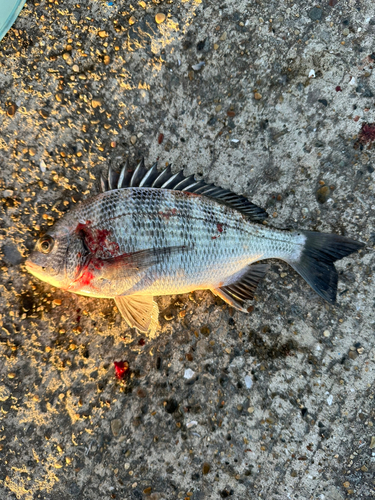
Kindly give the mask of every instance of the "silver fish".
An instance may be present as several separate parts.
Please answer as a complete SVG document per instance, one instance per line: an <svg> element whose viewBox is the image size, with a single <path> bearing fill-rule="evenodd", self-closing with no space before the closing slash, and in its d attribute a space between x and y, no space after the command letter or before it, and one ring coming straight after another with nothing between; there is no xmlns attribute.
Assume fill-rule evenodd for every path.
<svg viewBox="0 0 375 500"><path fill-rule="evenodd" d="M208 289L238 310L246 312L245 301L252 299L258 284L267 272L267 263L253 264L259 261L274 258L283 260L290 264L322 298L331 303L335 303L338 277L334 262L362 248L364 244L339 235L303 231L291 232L267 227L262 223L267 216L266 212L243 197L204 181L196 181L193 176L185 177L182 171L173 175L170 166L160 173L155 164L147 171L142 160L133 172L126 163L119 174L110 168L107 177L101 179L102 193L84 201L68 213L41 237L26 262L26 267L30 273L56 287L81 295L114 299L119 310L129 325L143 332L155 333L158 326L158 308L153 296L185 293L200 289Z"/></svg>

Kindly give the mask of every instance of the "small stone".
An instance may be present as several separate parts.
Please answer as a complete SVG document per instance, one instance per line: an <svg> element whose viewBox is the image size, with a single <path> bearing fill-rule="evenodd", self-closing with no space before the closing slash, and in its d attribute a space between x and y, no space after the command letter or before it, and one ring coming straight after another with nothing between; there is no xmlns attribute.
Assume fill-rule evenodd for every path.
<svg viewBox="0 0 375 500"><path fill-rule="evenodd" d="M129 25L132 25L136 23L136 18L133 16L132 15L129 19Z"/></svg>
<svg viewBox="0 0 375 500"><path fill-rule="evenodd" d="M108 33L106 31L102 30L101 29L98 33L98 34L100 38L104 38L108 36Z"/></svg>
<svg viewBox="0 0 375 500"><path fill-rule="evenodd" d="M11 103L7 108L7 116L12 117L14 116L17 110L17 107L15 103Z"/></svg>
<svg viewBox="0 0 375 500"><path fill-rule="evenodd" d="M323 333L324 337L330 337L330 333L329 330L325 330Z"/></svg>
<svg viewBox="0 0 375 500"><path fill-rule="evenodd" d="M70 58L71 57L70 53L66 52L62 54L64 55L62 56L64 60L66 60Z"/></svg>
<svg viewBox="0 0 375 500"><path fill-rule="evenodd" d="M350 488L350 484L349 481L345 481L343 484L343 485L346 489Z"/></svg>
<svg viewBox="0 0 375 500"><path fill-rule="evenodd" d="M47 110L43 109L42 108L39 112L39 114L43 117L41 118L47 119L49 116L49 112Z"/></svg>
<svg viewBox="0 0 375 500"><path fill-rule="evenodd" d="M354 351L349 351L348 356L350 359L355 360L358 356L358 354Z"/></svg>
<svg viewBox="0 0 375 500"><path fill-rule="evenodd" d="M60 306L62 304L62 300L60 299L55 299L53 300L53 304L56 304L54 305Z"/></svg>
<svg viewBox="0 0 375 500"><path fill-rule="evenodd" d="M74 72L79 72L80 70L79 71L79 67L76 63L72 68Z"/></svg>
<svg viewBox="0 0 375 500"><path fill-rule="evenodd" d="M220 104L216 106L215 111L216 113L217 111L217 113L221 111L222 107L222 105Z"/></svg>
<svg viewBox="0 0 375 500"><path fill-rule="evenodd" d="M114 437L117 437L120 433L122 426L123 425L121 420L119 419L115 419L111 421L111 427L112 433Z"/></svg>
<svg viewBox="0 0 375 500"><path fill-rule="evenodd" d="M221 35L220 40L220 41L224 41L227 40L227 32L225 32Z"/></svg>
<svg viewBox="0 0 375 500"><path fill-rule="evenodd" d="M8 378L10 379L14 379L16 377L16 373L15 372L12 372L8 373Z"/></svg>
<svg viewBox="0 0 375 500"><path fill-rule="evenodd" d="M133 146L136 142L137 140L137 138L134 134L132 137L131 135L130 141Z"/></svg>
<svg viewBox="0 0 375 500"><path fill-rule="evenodd" d="M318 21L322 18L323 10L319 7L315 6L309 11L308 15L312 21Z"/></svg>
<svg viewBox="0 0 375 500"><path fill-rule="evenodd" d="M58 102L62 102L63 100L63 94L61 93L57 93L55 96L56 101Z"/></svg>
<svg viewBox="0 0 375 500"><path fill-rule="evenodd" d="M361 468L361 471L366 472L368 471L368 469L364 464Z"/></svg>
<svg viewBox="0 0 375 500"><path fill-rule="evenodd" d="M375 436L373 436L372 435L371 440L369 447L370 449L374 449L375 447Z"/></svg>
<svg viewBox="0 0 375 500"><path fill-rule="evenodd" d="M34 147L30 147L28 151L30 156L35 156L36 154L36 149Z"/></svg>
<svg viewBox="0 0 375 500"><path fill-rule="evenodd" d="M107 55L105 55L103 61L105 65L109 65L110 63L110 57Z"/></svg>
<svg viewBox="0 0 375 500"><path fill-rule="evenodd" d="M102 100L98 98L94 98L93 100L92 98L91 104L94 109L95 109L101 106L102 104Z"/></svg>
<svg viewBox="0 0 375 500"><path fill-rule="evenodd" d="M184 378L187 379L191 379L195 374L195 372L189 368L185 370L184 374Z"/></svg>
<svg viewBox="0 0 375 500"><path fill-rule="evenodd" d="M281 279L282 278L283 278L287 277L287 273L283 272L280 274Z"/></svg>
<svg viewBox="0 0 375 500"><path fill-rule="evenodd" d="M157 15L156 13L155 20L157 24L159 24L163 23L165 21L166 17L167 16L163 13L158 13Z"/></svg>
<svg viewBox="0 0 375 500"><path fill-rule="evenodd" d="M260 93L256 92L254 93L254 97L257 101L258 100L262 99L262 95Z"/></svg>
<svg viewBox="0 0 375 500"><path fill-rule="evenodd" d="M348 36L350 32L348 28L345 28L342 33L344 36Z"/></svg>
<svg viewBox="0 0 375 500"><path fill-rule="evenodd" d="M204 463L203 463L202 467L202 471L203 475L207 475L210 472L211 468L210 464L206 462Z"/></svg>
<svg viewBox="0 0 375 500"><path fill-rule="evenodd" d="M218 50L219 46L216 42L213 46L214 48L214 50Z"/></svg>
<svg viewBox="0 0 375 500"><path fill-rule="evenodd" d="M330 188L327 186L323 186L317 190L316 193L316 197L317 201L321 204L323 204L329 199L331 192Z"/></svg>
<svg viewBox="0 0 375 500"><path fill-rule="evenodd" d="M247 409L248 413L252 414L254 411L254 407L250 407Z"/></svg>
<svg viewBox="0 0 375 500"><path fill-rule="evenodd" d="M250 375L246 375L244 379L245 381L246 388L249 389L252 387L253 383L252 377Z"/></svg>
<svg viewBox="0 0 375 500"><path fill-rule="evenodd" d="M208 337L210 333L210 328L206 326L205 326L200 329L200 333L206 337Z"/></svg>
<svg viewBox="0 0 375 500"><path fill-rule="evenodd" d="M23 259L16 245L10 242L8 243L7 243L2 247L2 251L4 256L4 260L8 263L12 265L19 265L22 261Z"/></svg>
<svg viewBox="0 0 375 500"><path fill-rule="evenodd" d="M145 495L150 495L152 491L152 488L150 487L148 487L144 489L143 492Z"/></svg>

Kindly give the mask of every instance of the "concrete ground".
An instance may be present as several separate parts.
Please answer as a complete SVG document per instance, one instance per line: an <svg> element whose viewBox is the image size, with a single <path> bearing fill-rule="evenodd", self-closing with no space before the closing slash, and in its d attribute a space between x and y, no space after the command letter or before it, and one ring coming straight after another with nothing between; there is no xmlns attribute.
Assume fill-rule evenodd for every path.
<svg viewBox="0 0 375 500"><path fill-rule="evenodd" d="M279 1L149 0L130 3L118 0L28 0L16 23L0 44L0 244L1 288L0 311L0 496L2 500L129 499L318 499L325 500L375 498L374 324L374 229L375 51L375 5L371 0ZM270 227L299 228L344 234L367 243L363 251L340 262L338 304L326 305L287 265L276 260L259 288L250 315L232 310L208 291L158 299L162 313L160 335L152 340L126 327L112 301L80 297L57 290L27 274L23 263L39 234L83 198L96 193L100 171L129 157L134 163L144 155L149 166L158 157L161 166L167 162L248 197L268 210ZM128 362L129 370L122 380L116 379L114 362Z"/></svg>

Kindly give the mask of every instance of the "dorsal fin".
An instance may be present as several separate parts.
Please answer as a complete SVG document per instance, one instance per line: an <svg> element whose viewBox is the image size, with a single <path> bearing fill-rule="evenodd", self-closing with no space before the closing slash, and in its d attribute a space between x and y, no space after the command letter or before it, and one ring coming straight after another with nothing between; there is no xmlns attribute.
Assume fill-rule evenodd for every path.
<svg viewBox="0 0 375 500"><path fill-rule="evenodd" d="M150 169L146 169L143 158L133 170L127 161L120 172L116 172L111 166L108 170L107 179L102 174L101 181L101 188L103 192L113 189L118 189L132 187L148 187L182 191L210 197L241 212L251 220L255 222L261 222L269 216L266 211L251 202L243 196L236 194L229 190L209 184L202 180L195 180L194 174L186 178L182 170L175 174L172 173L170 165L160 172L157 169L157 162L154 163Z"/></svg>

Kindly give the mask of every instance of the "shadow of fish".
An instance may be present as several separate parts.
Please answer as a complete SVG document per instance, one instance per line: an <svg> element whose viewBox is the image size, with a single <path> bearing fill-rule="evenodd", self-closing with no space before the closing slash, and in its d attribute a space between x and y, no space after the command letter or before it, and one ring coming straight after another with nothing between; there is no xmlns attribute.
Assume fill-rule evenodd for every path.
<svg viewBox="0 0 375 500"><path fill-rule="evenodd" d="M68 213L40 238L25 265L29 272L56 287L82 295L114 299L119 310L129 325L143 332L154 333L158 326L158 307L153 297L158 295L179 294L207 288L238 310L246 312L245 302L252 299L269 266L265 263L253 264L271 258L281 259L290 264L322 298L331 303L335 303L338 277L334 262L362 248L364 244L339 235L303 231L289 232L266 227L263 223L267 216L266 212L242 196L190 176L186 178L182 171L173 175L170 166L159 173L156 164L146 170L143 159L133 172L126 163L119 174L109 169L107 178L100 179L103 192L83 202Z"/></svg>

